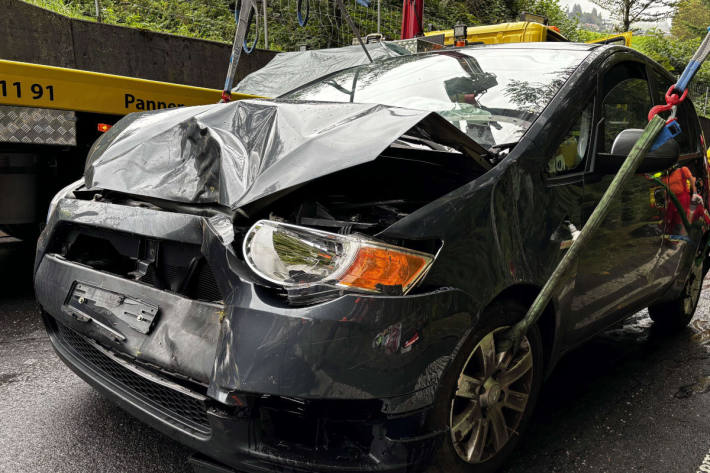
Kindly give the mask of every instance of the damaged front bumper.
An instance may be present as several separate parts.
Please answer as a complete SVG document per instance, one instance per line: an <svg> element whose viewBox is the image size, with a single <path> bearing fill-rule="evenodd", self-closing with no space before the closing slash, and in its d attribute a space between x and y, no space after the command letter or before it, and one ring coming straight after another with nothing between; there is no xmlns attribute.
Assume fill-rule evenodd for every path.
<svg viewBox="0 0 710 473"><path fill-rule="evenodd" d="M75 199L60 199L39 242L35 275L35 288L55 350L73 370L128 411L164 433L222 463L247 471L403 471L424 461L442 433L426 430L425 415L434 400L438 382L475 320L470 297L454 288L406 296L347 295L307 307L292 307L245 277L244 264L230 243L225 243L202 216ZM92 266L90 257L79 260L66 245L70 232L75 243L80 236L93 245L105 239L122 251L166 253L165 262L179 261L186 254L191 255L189 267L198 282L161 286L140 278L140 257L129 277ZM197 276L200 260L210 269L206 277ZM181 269L164 268L166 275Z"/></svg>

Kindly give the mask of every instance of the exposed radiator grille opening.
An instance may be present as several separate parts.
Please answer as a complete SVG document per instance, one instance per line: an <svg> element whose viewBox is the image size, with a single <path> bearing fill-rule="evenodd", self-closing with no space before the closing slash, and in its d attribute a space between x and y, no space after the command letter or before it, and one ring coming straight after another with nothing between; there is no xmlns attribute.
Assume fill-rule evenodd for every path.
<svg viewBox="0 0 710 473"><path fill-rule="evenodd" d="M195 299L211 301L222 300L223 296L219 290L215 277L210 268L207 264L202 264L192 279L192 291L189 293L191 297Z"/></svg>
<svg viewBox="0 0 710 473"><path fill-rule="evenodd" d="M144 283L163 290L167 290L195 300L210 302L219 302L224 300L213 274L201 253L199 245L151 239L137 235L74 225L70 225L56 236L51 251L57 252L69 260L89 266L95 269Z"/></svg>

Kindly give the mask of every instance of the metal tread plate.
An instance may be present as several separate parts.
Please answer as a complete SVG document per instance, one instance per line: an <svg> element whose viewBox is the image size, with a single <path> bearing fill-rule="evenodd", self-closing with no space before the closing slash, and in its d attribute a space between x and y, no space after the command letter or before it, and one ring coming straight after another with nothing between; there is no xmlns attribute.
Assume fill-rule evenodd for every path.
<svg viewBox="0 0 710 473"><path fill-rule="evenodd" d="M40 108L9 106L0 106L0 142L76 146L76 115L74 111L55 110Z"/></svg>

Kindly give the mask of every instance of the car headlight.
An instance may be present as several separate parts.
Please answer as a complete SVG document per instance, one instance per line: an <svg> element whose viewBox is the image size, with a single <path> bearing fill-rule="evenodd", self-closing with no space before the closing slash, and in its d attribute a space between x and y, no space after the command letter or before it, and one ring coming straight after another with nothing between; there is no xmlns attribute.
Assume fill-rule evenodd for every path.
<svg viewBox="0 0 710 473"><path fill-rule="evenodd" d="M76 190L84 184L84 177L68 185L59 191L57 193L52 199L49 205L46 221L48 223L50 218L54 212L60 200L66 197L71 193Z"/></svg>
<svg viewBox="0 0 710 473"><path fill-rule="evenodd" d="M426 273L434 259L433 255L374 241L358 235L341 235L268 220L259 220L248 232L243 243L243 251L247 264L258 275L264 279L287 288L304 288L312 286L323 286L375 293L406 294Z"/></svg>

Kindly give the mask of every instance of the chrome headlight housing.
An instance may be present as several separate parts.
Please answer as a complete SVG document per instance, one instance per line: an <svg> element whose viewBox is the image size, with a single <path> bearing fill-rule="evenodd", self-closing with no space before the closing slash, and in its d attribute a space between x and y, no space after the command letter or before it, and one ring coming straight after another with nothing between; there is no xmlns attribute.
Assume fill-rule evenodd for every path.
<svg viewBox="0 0 710 473"><path fill-rule="evenodd" d="M289 289L303 289L317 286L361 292L395 294L407 294L428 271L434 259L433 255L375 241L360 235L342 235L269 220L260 220L250 228L243 242L243 253L248 266L261 278Z"/></svg>

